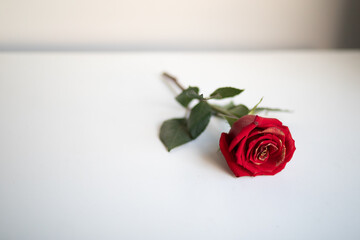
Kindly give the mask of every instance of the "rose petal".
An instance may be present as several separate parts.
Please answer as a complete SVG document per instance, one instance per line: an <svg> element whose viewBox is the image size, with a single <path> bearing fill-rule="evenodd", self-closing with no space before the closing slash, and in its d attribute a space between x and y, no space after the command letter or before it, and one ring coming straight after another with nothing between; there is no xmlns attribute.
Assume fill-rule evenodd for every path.
<svg viewBox="0 0 360 240"><path fill-rule="evenodd" d="M285 142L285 134L283 130L277 127L270 127L263 130L259 130L258 128L255 129L249 134L248 139L254 140L258 138L259 138L260 135L270 135L278 137L276 140L277 143L284 142ZM275 140L275 138L271 138L274 140ZM279 140L278 138L280 138L280 142Z"/></svg>
<svg viewBox="0 0 360 240"><path fill-rule="evenodd" d="M277 120L279 119L271 118L264 118L260 117L255 120L257 120L257 124L259 128L265 128L279 126L279 127L283 126L281 121Z"/></svg>
<svg viewBox="0 0 360 240"><path fill-rule="evenodd" d="M260 172L262 171L260 167L262 165L257 165L255 164L251 161L245 161L243 165L244 168L251 172L255 175Z"/></svg>
<svg viewBox="0 0 360 240"><path fill-rule="evenodd" d="M252 150L257 149L263 144L272 143L275 145L276 145L278 141L276 141L275 136L271 135L266 135L268 136L263 136L253 140L247 144L248 148L247 153L247 158L251 158L249 157L253 154L257 154Z"/></svg>
<svg viewBox="0 0 360 240"><path fill-rule="evenodd" d="M238 150L234 150L231 152L236 152L237 159L237 163L241 165L245 164L244 163L247 159L245 155L246 147L246 138L244 137L245 138L241 140L237 149Z"/></svg>
<svg viewBox="0 0 360 240"><path fill-rule="evenodd" d="M262 175L274 175L276 174L285 168L286 164L286 162L284 162L277 167L271 172L269 173L265 173Z"/></svg>
<svg viewBox="0 0 360 240"><path fill-rule="evenodd" d="M233 126L229 133L221 136L220 143L220 147L230 168L236 176L246 176L269 175L273 175L279 172L285 167L287 162L292 158L295 150L295 142L293 139L287 126L283 126L279 120L270 118L263 118L258 116L248 115L239 119Z"/></svg>
<svg viewBox="0 0 360 240"><path fill-rule="evenodd" d="M285 158L286 150L286 146L283 146L281 153L280 158L276 160L276 166L278 166L282 163L284 162Z"/></svg>
<svg viewBox="0 0 360 240"><path fill-rule="evenodd" d="M251 148L258 147L259 144L271 142L276 145L276 144L280 143L279 142L276 136L268 134L263 136L262 136L253 140L250 143L248 140L248 145L247 143L249 149Z"/></svg>
<svg viewBox="0 0 360 240"><path fill-rule="evenodd" d="M256 154L256 159L257 159L263 163L268 159L269 155L269 152L266 147L265 150L260 153L257 155Z"/></svg>
<svg viewBox="0 0 360 240"><path fill-rule="evenodd" d="M231 142L229 149L231 151L239 144L242 139L248 136L248 134L257 126L253 123L249 123L251 124L245 127L241 129L243 130L237 135L236 136ZM231 136L230 133L229 136Z"/></svg>
<svg viewBox="0 0 360 240"><path fill-rule="evenodd" d="M285 136L285 134L280 128L274 127L269 127L267 128L261 132L263 133L267 133L274 134L282 136Z"/></svg>
<svg viewBox="0 0 360 240"><path fill-rule="evenodd" d="M265 148L263 147L269 144L276 144L273 141L269 140L263 140L265 141L261 141L256 147L256 148L254 147L250 153L251 155L246 156L249 158L250 158L255 156L255 160L257 163L256 159L258 154L260 154L260 150L261 152L263 151L262 148Z"/></svg>
<svg viewBox="0 0 360 240"><path fill-rule="evenodd" d="M254 122L257 116L253 115L245 115L236 121L233 125L229 133L230 139L233 139L240 134L243 130L243 128L247 127L249 125Z"/></svg>
<svg viewBox="0 0 360 240"><path fill-rule="evenodd" d="M280 152L279 150L274 154L269 155L269 156L266 161L264 161L260 164L256 164L259 163L259 160L256 160L256 156L255 154L250 157L250 158L252 162L248 163L250 162L245 161L244 166L247 170L248 169L256 174L258 174L258 172L266 173L270 173L274 171L280 164L284 162L284 158L286 150L285 146L282 146ZM261 144L260 144L259 146L265 146ZM255 155L255 160L254 158Z"/></svg>
<svg viewBox="0 0 360 240"><path fill-rule="evenodd" d="M247 176L252 176L255 174L253 174L241 166L237 164L236 165L236 160L232 153L229 150L228 137L229 139L228 134L224 133L222 133L220 139L220 149L227 162L228 165L231 170L235 175L236 177Z"/></svg>
<svg viewBox="0 0 360 240"><path fill-rule="evenodd" d="M262 129L258 127L256 129L251 132L251 134L249 134L249 138L253 137L260 134L264 134L268 133L277 135L281 136L285 136L285 134L282 130L281 128L275 127L270 127L263 129Z"/></svg>
<svg viewBox="0 0 360 240"><path fill-rule="evenodd" d="M296 150L295 143L294 139L293 139L291 134L287 126L283 126L283 129L286 135L285 144L287 150L286 153L285 160L287 163L291 159L293 155L295 150Z"/></svg>
<svg viewBox="0 0 360 240"><path fill-rule="evenodd" d="M286 164L286 162L284 162L284 163L280 165L272 171L270 172L259 172L255 174L255 176L262 175L274 175L281 171L282 170L283 170Z"/></svg>

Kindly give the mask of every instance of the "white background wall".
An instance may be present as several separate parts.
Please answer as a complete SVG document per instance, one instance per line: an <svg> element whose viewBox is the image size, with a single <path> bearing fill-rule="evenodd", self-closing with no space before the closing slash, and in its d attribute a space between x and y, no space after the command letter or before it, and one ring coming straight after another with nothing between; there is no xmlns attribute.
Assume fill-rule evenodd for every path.
<svg viewBox="0 0 360 240"><path fill-rule="evenodd" d="M35 49L79 50L92 49L109 50L113 49L122 50L152 50L235 49L300 48L332 48L338 45L346 0L168 0L14 0L0 0L0 49L4 50L21 49Z"/></svg>

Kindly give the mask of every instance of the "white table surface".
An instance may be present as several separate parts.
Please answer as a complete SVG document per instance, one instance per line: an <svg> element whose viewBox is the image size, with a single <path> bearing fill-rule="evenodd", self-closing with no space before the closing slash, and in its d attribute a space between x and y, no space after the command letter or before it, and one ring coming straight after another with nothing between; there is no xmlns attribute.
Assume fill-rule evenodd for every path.
<svg viewBox="0 0 360 240"><path fill-rule="evenodd" d="M360 51L309 51L221 53L0 53L0 239L45 239L295 239L360 239L360 161L359 144L360 122ZM160 125L165 119L184 116L184 110L173 100L175 88L169 87L159 74L165 70L177 76L183 84L199 86L206 95L221 86L232 86L247 89L235 101L252 106L264 95L263 106L293 109L293 113L271 113L267 115L279 118L292 132L297 149L292 160L282 172L275 176L234 178L217 148L220 133L229 129L226 123L213 119L207 130L195 141L168 153L157 137Z"/></svg>

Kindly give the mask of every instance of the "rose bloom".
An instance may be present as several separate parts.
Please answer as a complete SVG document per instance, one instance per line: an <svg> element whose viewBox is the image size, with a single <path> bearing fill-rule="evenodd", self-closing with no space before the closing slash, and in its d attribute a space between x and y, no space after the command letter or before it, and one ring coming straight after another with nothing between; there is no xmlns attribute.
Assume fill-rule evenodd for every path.
<svg viewBox="0 0 360 240"><path fill-rule="evenodd" d="M220 149L233 173L238 177L244 176L273 175L281 171L290 160L292 157L295 150L295 143L288 128L282 124L279 120L272 118L265 118L253 115L246 115L235 122L232 127L229 133L222 133L220 140Z"/></svg>

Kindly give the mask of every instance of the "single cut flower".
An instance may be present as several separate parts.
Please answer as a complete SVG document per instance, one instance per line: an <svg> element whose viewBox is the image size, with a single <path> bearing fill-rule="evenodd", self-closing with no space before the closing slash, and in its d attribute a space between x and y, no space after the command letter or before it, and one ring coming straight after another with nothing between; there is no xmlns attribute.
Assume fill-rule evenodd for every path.
<svg viewBox="0 0 360 240"><path fill-rule="evenodd" d="M220 148L231 170L237 177L246 176L269 175L274 175L282 170L292 157L296 148L295 147L295 143L287 126L284 126L279 120L272 118L265 118L255 115L245 115L235 122L228 134L223 132L220 138Z"/></svg>
<svg viewBox="0 0 360 240"><path fill-rule="evenodd" d="M174 76L164 73L163 76L172 81L182 92L175 97L177 102L187 109L188 113L185 117L168 119L161 124L159 137L169 152L177 147L185 144L198 138L208 125L212 116L223 118L232 126L229 133L222 133L220 140L220 148L232 172L238 177L244 176L273 175L281 171L293 156L295 149L295 143L288 128L277 119L260 117L254 114L263 111L269 111L288 112L288 110L283 110L278 108L258 107L263 98L252 108L248 108L245 104L236 104L232 101L225 105L221 105L213 104L212 101L235 97L245 90L231 87L222 87L217 89L207 96L203 95L198 87L192 86L186 88L181 85ZM191 107L190 103L194 101L197 104Z"/></svg>

